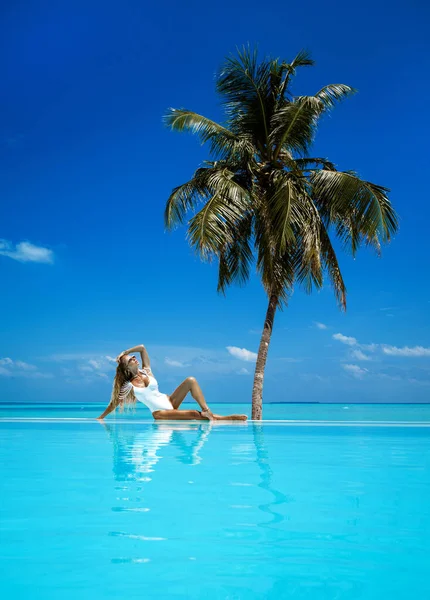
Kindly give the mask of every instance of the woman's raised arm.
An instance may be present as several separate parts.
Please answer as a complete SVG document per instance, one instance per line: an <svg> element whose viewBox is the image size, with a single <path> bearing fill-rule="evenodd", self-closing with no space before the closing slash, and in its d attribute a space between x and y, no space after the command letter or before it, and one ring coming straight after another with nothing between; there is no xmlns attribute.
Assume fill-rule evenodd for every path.
<svg viewBox="0 0 430 600"><path fill-rule="evenodd" d="M122 352L117 358L118 363L122 356L127 355L133 352L139 352L141 356L142 368L147 368L145 369L151 370L150 367L150 361L149 356L145 347L142 343L141 345L139 345Z"/></svg>

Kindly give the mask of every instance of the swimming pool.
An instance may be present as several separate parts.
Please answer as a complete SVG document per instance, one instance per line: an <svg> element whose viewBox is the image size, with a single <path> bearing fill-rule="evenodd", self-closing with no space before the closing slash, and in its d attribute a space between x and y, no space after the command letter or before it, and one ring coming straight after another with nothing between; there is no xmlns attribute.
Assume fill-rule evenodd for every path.
<svg viewBox="0 0 430 600"><path fill-rule="evenodd" d="M103 425L89 417L95 408L28 406L24 409L0 407L1 456L1 546L3 595L12 598L177 598L248 599L267 598L358 599L430 597L429 563L430 549L430 423L430 407L379 407L366 422L364 408L349 416L355 408L320 411L317 419L311 407L301 407L299 422L234 423L156 422L143 418L144 412L108 420ZM285 419L288 405L268 409L264 416ZM238 408L224 405L215 412L235 412Z"/></svg>

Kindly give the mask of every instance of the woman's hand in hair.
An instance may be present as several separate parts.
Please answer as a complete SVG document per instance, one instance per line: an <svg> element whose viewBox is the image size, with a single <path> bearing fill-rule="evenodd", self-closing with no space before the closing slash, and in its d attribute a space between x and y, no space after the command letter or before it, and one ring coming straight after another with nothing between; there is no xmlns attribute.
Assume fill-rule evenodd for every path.
<svg viewBox="0 0 430 600"><path fill-rule="evenodd" d="M120 353L116 358L117 363L119 364L120 360L123 356L127 354L127 351L124 351Z"/></svg>

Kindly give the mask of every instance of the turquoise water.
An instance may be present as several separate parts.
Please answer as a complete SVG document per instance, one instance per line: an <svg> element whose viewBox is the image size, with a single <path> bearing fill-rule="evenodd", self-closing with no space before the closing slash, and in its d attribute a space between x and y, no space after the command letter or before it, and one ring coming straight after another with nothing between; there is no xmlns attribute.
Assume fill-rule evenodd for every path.
<svg viewBox="0 0 430 600"><path fill-rule="evenodd" d="M426 421L430 422L430 404L393 404L389 405L379 404L281 404L264 404L263 416L264 420L307 420L330 421L360 421L364 422L377 421L415 421L419 422ZM14 417L55 418L95 418L106 408L106 404L82 404L76 403L41 404L0 403L0 418ZM109 420L147 420L152 422L153 418L149 411L140 404L133 410L121 413L117 412L107 418ZM211 405L212 411L219 414L246 413L250 419L251 413L251 408L249 404L230 404L220 403ZM196 408L196 403L183 403L180 407L185 409Z"/></svg>
<svg viewBox="0 0 430 600"><path fill-rule="evenodd" d="M287 419L296 414L300 423L260 423L154 422L143 419L145 411L100 423L91 418L95 408L46 407L6 408L3 404L0 421L2 494L0 551L4 597L37 599L168 598L246 599L268 598L331 599L430 598L429 559L430 545L430 407L326 408L318 406L268 405L264 417ZM223 405L216 412L235 412L237 407Z"/></svg>

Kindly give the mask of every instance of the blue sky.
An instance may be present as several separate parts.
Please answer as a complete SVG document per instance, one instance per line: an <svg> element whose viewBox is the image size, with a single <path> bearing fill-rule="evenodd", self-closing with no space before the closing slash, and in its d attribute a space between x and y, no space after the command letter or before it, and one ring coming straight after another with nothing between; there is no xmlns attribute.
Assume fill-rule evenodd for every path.
<svg viewBox="0 0 430 600"><path fill-rule="evenodd" d="M317 65L298 74L294 89L298 95L313 93L327 83L347 83L360 90L322 122L314 149L317 156L326 156L342 169L355 169L363 177L392 189L390 197L400 216L400 232L380 259L365 249L354 259L342 254L341 264L348 289L348 312L340 314L329 286L310 297L296 290L287 309L277 315L267 368L264 397L266 401L366 401L421 402L430 400L429 270L428 227L430 212L425 175L428 168L428 35L429 9L423 2L386 4L379 1L352 3L263 4L255 2L162 3L78 1L72 4L40 1L31 3L8 2L0 21L2 89L0 143L0 253L2 334L0 344L0 401L106 401L109 397L114 366L111 358L125 348L142 342L147 346L161 390L169 394L186 375L197 376L209 401L250 401L254 363L267 302L255 276L245 288L231 288L225 298L216 293L216 265L202 264L186 244L184 228L166 234L163 223L164 204L172 188L188 179L208 154L192 136L175 134L162 127L162 116L168 107L186 107L221 121L222 114L214 88L214 77L225 56L244 43L259 44L260 53L290 59L302 48L310 49Z"/></svg>

